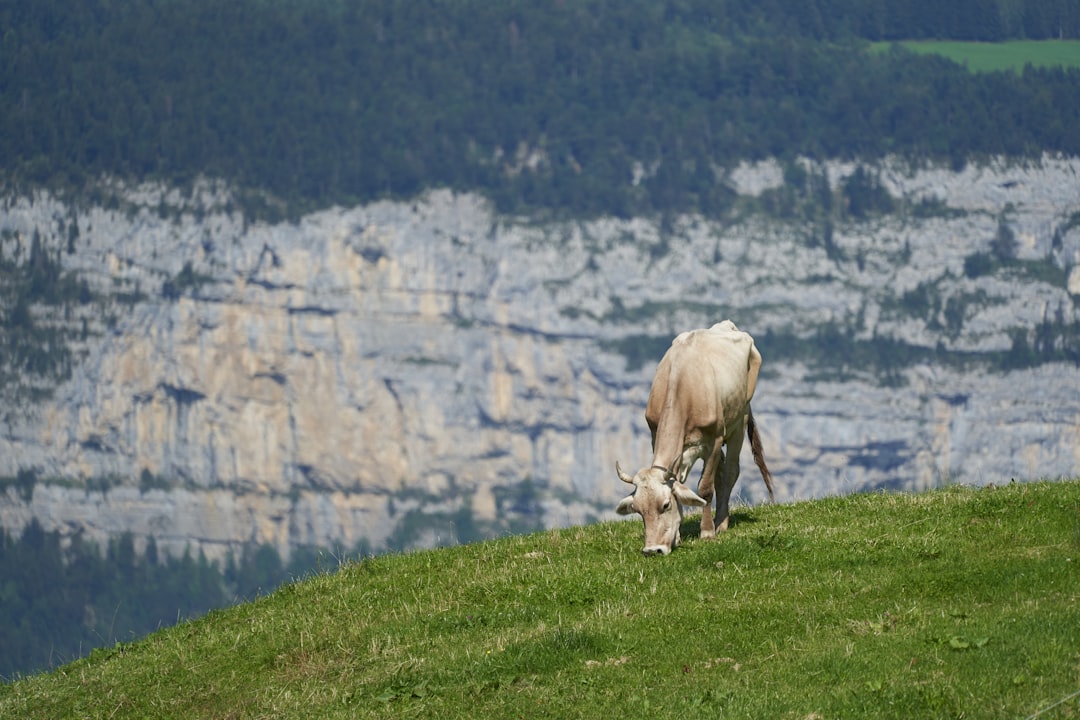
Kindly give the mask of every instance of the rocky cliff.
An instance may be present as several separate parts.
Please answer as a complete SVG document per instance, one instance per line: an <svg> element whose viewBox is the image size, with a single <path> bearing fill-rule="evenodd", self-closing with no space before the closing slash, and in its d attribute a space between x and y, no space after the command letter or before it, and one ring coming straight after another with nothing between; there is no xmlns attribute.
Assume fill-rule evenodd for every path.
<svg viewBox="0 0 1080 720"><path fill-rule="evenodd" d="M888 207L864 213L850 182L866 169L850 165L806 166L829 182L824 211L790 212L792 170L773 162L741 167L730 176L737 208L724 223L696 217L545 222L496 216L482 198L436 190L416 200L320 211L291 224L248 223L227 189L205 181L188 190L104 185L98 200L67 201L45 193L7 197L0 213L0 262L17 269L54 261L80 299L1 309L7 334L30 327L67 354L51 376L6 359L0 437L0 526L16 532L34 516L46 527L100 539L126 530L176 553L188 546L215 558L248 541L271 543L285 555L298 545L382 548L428 545L510 529L580 523L608 516L624 490L613 469L649 461L643 410L654 365L675 333L730 317L758 338L766 363L754 404L781 501L877 487L920 488L946 482L993 482L1080 474L1080 371L1070 354L1077 333L1080 253L1080 161L1047 158L1032 166L997 164L954 171L889 164L872 168L872 188ZM749 503L764 499L764 484L747 460L736 492Z"/></svg>

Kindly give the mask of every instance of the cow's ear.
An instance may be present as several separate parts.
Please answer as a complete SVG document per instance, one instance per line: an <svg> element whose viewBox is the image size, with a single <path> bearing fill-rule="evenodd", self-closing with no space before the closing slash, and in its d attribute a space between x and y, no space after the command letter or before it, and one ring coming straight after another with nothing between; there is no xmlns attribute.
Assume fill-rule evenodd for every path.
<svg viewBox="0 0 1080 720"><path fill-rule="evenodd" d="M672 487L673 494L679 503L688 506L704 506L708 503L702 498L692 491L689 487L682 483L676 481Z"/></svg>
<svg viewBox="0 0 1080 720"><path fill-rule="evenodd" d="M623 499L616 508L616 513L620 515L626 515L633 514L635 511L633 507L633 494Z"/></svg>

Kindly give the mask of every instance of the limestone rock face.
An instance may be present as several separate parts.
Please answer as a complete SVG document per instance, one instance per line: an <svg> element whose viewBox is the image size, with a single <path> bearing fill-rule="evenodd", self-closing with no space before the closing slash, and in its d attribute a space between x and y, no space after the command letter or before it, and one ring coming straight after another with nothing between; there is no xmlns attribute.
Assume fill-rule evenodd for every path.
<svg viewBox="0 0 1080 720"><path fill-rule="evenodd" d="M757 338L766 358L754 406L781 501L876 487L921 488L945 482L1000 482L1080 473L1080 370L1072 363L1045 364L1008 371L977 361L981 354L1007 352L1042 326L1077 324L1075 267L1080 266L1080 162L1046 158L1039 166L970 168L961 173L883 166L880 182L907 207L930 202L949 210L935 214L898 213L836 226L829 247L809 241L805 227L756 215L727 224L687 216L667 225L643 219L538 224L496 216L482 198L437 190L415 201L323 210L292 224L248 224L231 206L228 190L205 182L188 196L163 188L118 188L111 207L69 205L47 194L7 198L0 215L2 256L26 264L35 235L70 274L85 281L94 298L53 322L83 325L69 373L44 394L5 389L0 442L0 478L34 471L32 495L8 482L0 496L0 525L12 533L36 516L46 528L104 538L127 530L177 553L190 546L214 559L245 542L271 543L283 554L300 545L388 547L454 541L463 517L492 531L530 517L549 527L606 518L625 490L613 469L648 464L651 449L642 413L655 364L675 333L730 318ZM825 328L861 344L883 339L928 353L916 361L897 358L887 382L857 359L826 372L810 356L786 351ZM768 193L784 181L775 163L740 167L731 182L746 199ZM1013 241L1014 260L978 274L964 263L990 250L1004 223ZM736 493L754 503L766 495L756 469L747 457ZM827 167L837 187L854 169L840 164ZM50 322L47 308L37 311L39 328ZM966 367L939 358L972 357Z"/></svg>

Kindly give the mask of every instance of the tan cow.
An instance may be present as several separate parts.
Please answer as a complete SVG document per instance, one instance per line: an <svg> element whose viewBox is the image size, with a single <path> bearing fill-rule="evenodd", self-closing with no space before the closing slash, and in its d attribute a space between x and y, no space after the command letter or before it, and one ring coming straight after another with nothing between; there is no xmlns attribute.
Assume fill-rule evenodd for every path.
<svg viewBox="0 0 1080 720"><path fill-rule="evenodd" d="M645 525L644 555L666 555L680 543L681 505L703 507L701 538L712 538L729 527L729 497L740 472L739 459L745 429L771 499L774 492L750 406L761 365L761 357L750 335L739 330L730 319L710 327L679 334L659 363L644 415L652 434L653 457L651 465L630 476L616 463L618 478L635 487L633 493L621 501L615 511L623 515L639 512ZM705 463L696 494L685 483L692 467L701 458ZM719 485L715 519L710 510L715 486Z"/></svg>

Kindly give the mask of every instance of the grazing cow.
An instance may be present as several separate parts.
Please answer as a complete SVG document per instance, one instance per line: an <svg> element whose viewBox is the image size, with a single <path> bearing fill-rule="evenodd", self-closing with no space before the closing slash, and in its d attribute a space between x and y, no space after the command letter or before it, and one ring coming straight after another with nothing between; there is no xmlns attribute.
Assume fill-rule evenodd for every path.
<svg viewBox="0 0 1080 720"><path fill-rule="evenodd" d="M651 465L630 476L616 463L618 478L634 487L634 491L620 502L615 511L623 515L639 512L645 523L644 555L666 555L680 543L681 505L703 507L701 538L712 538L729 527L729 497L740 472L739 461L744 429L750 441L753 456L772 499L773 487L750 406L761 365L761 357L750 335L739 330L730 319L708 328L678 334L658 365L645 413L652 436L653 457ZM698 459L705 460L697 494L684 484L692 467ZM715 520L710 510L715 486L719 484Z"/></svg>

